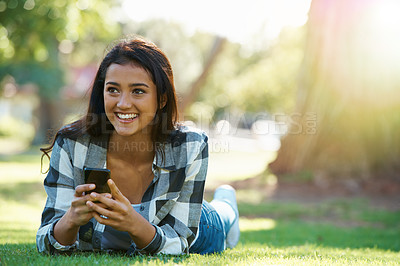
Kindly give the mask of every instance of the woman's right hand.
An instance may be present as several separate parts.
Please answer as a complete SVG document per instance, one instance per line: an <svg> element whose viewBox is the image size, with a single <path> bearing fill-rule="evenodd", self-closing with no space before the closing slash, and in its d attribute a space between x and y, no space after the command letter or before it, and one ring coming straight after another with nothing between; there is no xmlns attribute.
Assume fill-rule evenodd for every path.
<svg viewBox="0 0 400 266"><path fill-rule="evenodd" d="M93 216L93 214L86 204L87 201L92 199L91 198L88 192L95 188L95 184L81 184L83 185L78 185L75 189L74 199L72 200L70 208L66 213L66 217L69 223L70 224L76 227L79 227L89 222L89 221Z"/></svg>
<svg viewBox="0 0 400 266"><path fill-rule="evenodd" d="M76 241L76 237L79 231L79 227L83 225L88 223L91 218L93 217L93 213L86 204L87 201L93 201L88 192L94 189L97 186L93 184L84 184L76 187L75 190L74 198L71 203L71 206L61 219L58 221L54 227L54 237L60 244L65 245L72 245ZM104 196L111 199L111 194L106 193ZM105 204L101 204L102 208L106 208Z"/></svg>
<svg viewBox="0 0 400 266"><path fill-rule="evenodd" d="M83 185L78 185L75 189L74 199L72 200L70 208L68 210L60 220L55 224L54 231L54 237L60 244L65 245L69 245L73 244L76 240L77 235L80 227L81 226L89 222L89 220L93 217L93 213L86 204L86 202L91 200L90 194L88 192L95 188L95 184L81 184ZM111 197L111 195L106 195L106 197Z"/></svg>

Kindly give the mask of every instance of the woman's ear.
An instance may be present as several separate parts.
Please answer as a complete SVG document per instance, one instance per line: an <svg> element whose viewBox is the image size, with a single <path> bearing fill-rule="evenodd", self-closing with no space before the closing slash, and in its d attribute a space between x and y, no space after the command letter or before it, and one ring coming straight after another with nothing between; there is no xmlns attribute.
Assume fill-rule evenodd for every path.
<svg viewBox="0 0 400 266"><path fill-rule="evenodd" d="M164 93L161 98L160 109L163 109L165 106L167 102L167 97L166 93Z"/></svg>

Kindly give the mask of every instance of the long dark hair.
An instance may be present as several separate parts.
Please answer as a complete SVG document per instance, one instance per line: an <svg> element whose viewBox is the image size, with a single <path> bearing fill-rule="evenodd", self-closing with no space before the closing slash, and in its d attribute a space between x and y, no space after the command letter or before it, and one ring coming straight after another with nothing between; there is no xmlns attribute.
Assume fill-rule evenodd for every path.
<svg viewBox="0 0 400 266"><path fill-rule="evenodd" d="M132 39L121 41L112 48L103 59L100 65L92 85L88 109L86 115L80 119L60 129L56 134L50 146L39 149L43 152L42 159L45 155L48 157L55 143L56 138L60 135L67 137L74 138L87 134L94 137L104 134L110 134L114 129L112 125L106 116L104 102L104 86L105 78L108 67L112 64L118 64L122 65L129 64L133 64L141 66L148 72L156 86L157 92L157 111L153 121L153 125L151 134L151 138L156 148L163 153L162 145L168 137L171 131L175 129L178 119L176 94L175 91L172 67L166 55L154 44L140 37L136 37ZM167 99L163 107L163 97Z"/></svg>

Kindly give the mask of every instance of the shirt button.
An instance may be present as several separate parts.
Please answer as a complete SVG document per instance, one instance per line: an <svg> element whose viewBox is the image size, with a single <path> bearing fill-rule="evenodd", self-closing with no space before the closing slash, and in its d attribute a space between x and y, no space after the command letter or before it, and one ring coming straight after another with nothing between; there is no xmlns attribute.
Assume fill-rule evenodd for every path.
<svg viewBox="0 0 400 266"><path fill-rule="evenodd" d="M140 206L140 211L144 211L145 207L144 206Z"/></svg>

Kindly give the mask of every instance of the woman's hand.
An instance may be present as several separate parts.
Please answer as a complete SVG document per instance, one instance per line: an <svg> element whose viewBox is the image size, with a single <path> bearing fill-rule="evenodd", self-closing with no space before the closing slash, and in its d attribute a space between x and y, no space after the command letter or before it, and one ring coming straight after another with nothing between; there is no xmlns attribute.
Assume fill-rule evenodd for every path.
<svg viewBox="0 0 400 266"><path fill-rule="evenodd" d="M93 217L100 223L112 227L117 230L128 232L138 248L142 248L148 245L154 237L155 233L155 228L145 219L141 215L135 211L130 202L120 191L113 181L109 178L108 182L111 192L112 199L106 194L99 194L94 192L90 194L92 200L88 200L86 204L92 212ZM92 201L99 201L100 203L95 203Z"/></svg>
<svg viewBox="0 0 400 266"><path fill-rule="evenodd" d="M78 227L87 223L93 216L93 212L87 207L86 202L91 199L90 195L84 195L95 188L95 184L82 184L84 185L79 185L75 188L75 192L73 201L71 202L71 206L67 213L68 221L73 225Z"/></svg>
<svg viewBox="0 0 400 266"><path fill-rule="evenodd" d="M75 188L75 192L74 199L71 203L71 206L69 210L69 217L68 217L75 226L80 226L88 223L91 218L93 218L93 211L86 205L87 201L91 201L93 198L88 192L96 188L95 184L82 184L84 185L79 185ZM102 195L107 198L111 198L111 194L106 193ZM101 207L105 208L107 206L100 204Z"/></svg>
<svg viewBox="0 0 400 266"><path fill-rule="evenodd" d="M140 216L134 209L131 205L130 201L123 195L113 181L111 179L107 181L110 188L112 198L105 194L100 194L93 191L89 196L88 194L89 198L86 203L87 207L91 212L93 216L97 221L101 223L112 227L117 230L129 232L134 224L135 221L138 215ZM95 204L95 201L100 202Z"/></svg>
<svg viewBox="0 0 400 266"><path fill-rule="evenodd" d="M86 224L93 216L93 211L87 206L86 202L92 199L89 193L87 196L86 193L94 189L96 185L92 184L84 184L82 185L78 185L75 189L74 199L72 200L70 208L68 210L60 220L56 224L54 228L54 236L57 241L61 244L65 245L69 245L74 243L76 239L78 231L80 226ZM104 195L104 197L111 197L111 195ZM104 205L101 206L105 207Z"/></svg>

